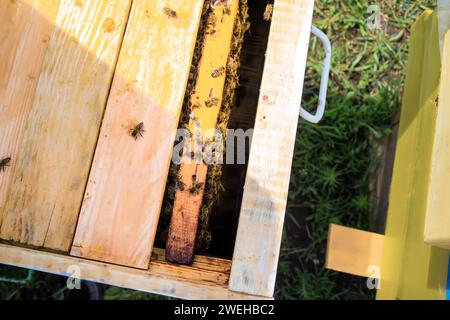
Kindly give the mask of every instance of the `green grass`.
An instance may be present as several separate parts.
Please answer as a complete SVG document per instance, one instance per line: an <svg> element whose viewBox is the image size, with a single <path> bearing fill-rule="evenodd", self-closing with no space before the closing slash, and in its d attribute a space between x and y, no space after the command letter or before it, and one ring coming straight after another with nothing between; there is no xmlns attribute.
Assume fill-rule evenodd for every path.
<svg viewBox="0 0 450 320"><path fill-rule="evenodd" d="M369 219L373 206L373 197L370 190L370 183L376 174L379 164L376 148L378 140L391 132L393 115L399 110L408 48L407 42L410 27L417 16L426 8L435 6L436 0L402 1L317 0L315 10L314 24L326 32L333 43L333 58L327 110L324 120L320 125L312 125L302 121L299 126L294 158L284 238L280 260L276 294L278 299L372 299L375 293L366 288L365 279L338 274L324 268L327 233L329 223L336 223L363 229L369 229ZM62 281L52 276L36 273L31 282L25 285L19 285L0 282L0 299L42 299L61 295ZM313 39L307 69L303 105L312 109L317 103L317 90L322 57L319 43ZM383 30L370 30L366 29L367 7L371 3L379 5L384 18ZM158 296L110 287L105 294L105 299L154 299ZM23 270L1 266L0 275L27 276ZM406 3L408 8L402 7Z"/></svg>
<svg viewBox="0 0 450 320"><path fill-rule="evenodd" d="M316 2L314 24L327 33L333 44L332 71L325 118L318 126L301 121L299 125L295 151L285 230L279 268L276 297L282 299L373 299L375 292L367 289L365 279L343 275L325 269L326 242L329 224L334 223L369 230L369 219L374 206L374 198L369 187L376 176L379 165L377 143L393 129L393 117L399 110L407 57L409 30L416 17L427 8L434 8L436 1L391 1L323 0ZM317 103L317 87L323 57L320 44L312 38L305 88L304 105L313 110ZM378 4L382 14L382 30L369 30L366 26L368 4Z"/></svg>

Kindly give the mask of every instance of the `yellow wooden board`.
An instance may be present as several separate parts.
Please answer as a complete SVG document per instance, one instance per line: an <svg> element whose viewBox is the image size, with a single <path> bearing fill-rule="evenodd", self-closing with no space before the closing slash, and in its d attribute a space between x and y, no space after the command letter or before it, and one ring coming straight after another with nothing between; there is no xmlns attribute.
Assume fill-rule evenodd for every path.
<svg viewBox="0 0 450 320"><path fill-rule="evenodd" d="M186 87L203 5L203 0L170 0L164 1L141 0L134 1L118 63L83 203L71 254L76 256L146 269L149 263L165 188L178 123ZM130 131L139 123L143 123L144 135L136 140L130 135Z"/></svg>
<svg viewBox="0 0 450 320"><path fill-rule="evenodd" d="M337 271L365 277L373 276L371 267L380 268L384 243L384 236L379 234L331 224L329 229L327 253L326 268Z"/></svg>
<svg viewBox="0 0 450 320"><path fill-rule="evenodd" d="M448 260L448 251L432 247L424 243L423 235L431 164L431 158L437 111L436 100L438 93L440 73L439 43L436 13L426 10L413 26L410 42L410 51L407 67L407 75L403 99L402 110L391 191L390 201L381 269L381 287L377 295L377 299L443 299L445 294Z"/></svg>
<svg viewBox="0 0 450 320"><path fill-rule="evenodd" d="M96 143L103 113L124 31L131 1L127 0L104 1L100 0L84 1L61 0L46 54L40 73L34 101L28 116L22 143L16 159L5 206L1 213L3 217L0 234L1 239L11 240L30 245L68 251L72 241L80 206ZM33 58L28 57L28 62L33 64Z"/></svg>
<svg viewBox="0 0 450 320"><path fill-rule="evenodd" d="M445 39L442 57L442 71L437 110L437 115L436 128L433 147L431 173L426 214L425 233L424 232L425 240L428 244L450 249L450 199L449 195L450 183L450 127L449 123L450 119L450 32L448 32Z"/></svg>
<svg viewBox="0 0 450 320"><path fill-rule="evenodd" d="M192 107L191 118L189 125L190 132L196 137L198 133L201 141L192 140L192 150L198 146L197 142L207 146L207 141L213 141L223 97L227 65L230 53L235 21L237 16L239 4L239 0L233 0L228 4L216 5L209 15L209 21L215 21L215 23L208 23L205 32L201 59L199 63L196 84L190 99ZM199 218L203 200L208 168L208 164L204 163L202 159L194 160L181 164L179 174L185 188L176 191L174 205L166 248L167 259L174 262L190 264L193 258Z"/></svg>

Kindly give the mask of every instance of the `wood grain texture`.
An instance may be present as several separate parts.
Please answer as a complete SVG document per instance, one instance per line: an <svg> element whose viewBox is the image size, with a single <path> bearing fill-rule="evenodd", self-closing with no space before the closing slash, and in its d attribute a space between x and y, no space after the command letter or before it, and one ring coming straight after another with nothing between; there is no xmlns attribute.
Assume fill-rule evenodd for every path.
<svg viewBox="0 0 450 320"><path fill-rule="evenodd" d="M276 0L275 3L257 114L250 154L232 266L230 285L231 290L270 297L273 296L286 205L293 154L301 101L304 75L309 42L314 0Z"/></svg>
<svg viewBox="0 0 450 320"><path fill-rule="evenodd" d="M447 32L444 43L444 48L442 56L442 60L441 77L437 109L437 117L432 154L431 173L428 191L428 200L427 204L424 237L425 242L429 244L447 249L450 249L450 198L448 195L450 180L450 127L448 123L450 115L450 32Z"/></svg>
<svg viewBox="0 0 450 320"><path fill-rule="evenodd" d="M7 157L11 158L10 166L0 173L0 227L2 223L3 213L12 176L16 166L17 158L25 129L25 123L33 103L40 72L49 43L50 36L54 28L54 24L60 1L34 0L21 0L17 1L0 1L0 108L1 112L0 123L0 159Z"/></svg>
<svg viewBox="0 0 450 320"><path fill-rule="evenodd" d="M192 267L171 265L160 260L151 263L149 270L141 270L82 259L78 258L0 244L0 263L66 276L70 275L71 267L76 266L80 268L80 277L86 280L137 290L184 299L207 299L220 300L237 299L241 300L258 299L268 299L266 298L232 292L223 283L228 276L228 272L211 271L211 269L217 270L216 265L221 265L225 268L229 268L229 261L224 261L220 259L197 257ZM197 263L197 259L204 260L202 265ZM205 261L211 262L205 265Z"/></svg>
<svg viewBox="0 0 450 320"><path fill-rule="evenodd" d="M384 243L384 236L379 234L331 224L328 235L328 241L326 263L326 268L337 271L364 277L368 277L372 276L371 272L369 268L373 266L380 268Z"/></svg>
<svg viewBox="0 0 450 320"><path fill-rule="evenodd" d="M203 0L169 0L165 1L143 0L133 2L131 13L103 123L97 148L83 203L79 221L71 254L77 256L145 269L148 267L161 206L178 122L187 82L203 4ZM142 138L135 140L130 135L130 130L140 122L144 123L145 132ZM176 16L167 15L165 8L176 12Z"/></svg>
<svg viewBox="0 0 450 320"><path fill-rule="evenodd" d="M215 18L215 26L208 25L205 32L201 59L199 63L196 84L190 100L193 107L189 128L195 137L198 132L201 136L201 141L193 141L193 151L197 142L207 145L207 142L213 140L219 114L221 108L226 75L226 69L231 48L231 43L239 5L239 0L232 0L228 6L229 12L225 14L225 4L216 5L209 15ZM191 264L193 260L195 244L200 213L202 205L208 169L208 165L202 161L192 160L191 163L181 164L179 174L181 181L185 187L181 190L176 191L169 232L166 248L166 258L170 261L183 264ZM219 70L225 70L217 76L212 74ZM217 98L217 103L212 102ZM197 188L197 184L203 184Z"/></svg>
<svg viewBox="0 0 450 320"><path fill-rule="evenodd" d="M0 234L1 239L11 240L30 245L68 251L72 241L79 210L97 139L100 125L130 7L130 0L100 1L82 1L62 0L56 17L54 30L50 38L49 47L43 63L33 104L26 125L22 144L18 154L5 208L2 212L3 218Z"/></svg>

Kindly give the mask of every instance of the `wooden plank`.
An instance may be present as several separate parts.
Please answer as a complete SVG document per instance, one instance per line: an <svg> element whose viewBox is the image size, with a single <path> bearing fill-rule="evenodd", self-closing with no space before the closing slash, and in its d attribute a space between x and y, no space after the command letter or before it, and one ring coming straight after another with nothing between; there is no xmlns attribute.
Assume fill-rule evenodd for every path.
<svg viewBox="0 0 450 320"><path fill-rule="evenodd" d="M18 1L0 1L0 10L0 108L1 112L0 123L0 160L7 157L11 158L8 168L0 173L0 226L3 218L2 212L7 198L7 194L16 165L17 157L24 133L26 120L31 109L41 69L48 46L51 33L54 28L54 23L58 10L60 1L32 0L20 0Z"/></svg>
<svg viewBox="0 0 450 320"><path fill-rule="evenodd" d="M251 148L244 192L234 253L230 284L230 288L235 291L268 296L273 296L286 205L293 154L299 114L299 107L301 103L304 74L309 42L314 0L276 0L274 10L255 126Z"/></svg>
<svg viewBox="0 0 450 320"><path fill-rule="evenodd" d="M436 98L438 94L440 73L439 44L437 14L426 10L413 26L410 41L410 52L407 65L407 72L394 168L381 269L381 287L377 294L377 299L444 299L448 261L448 251L432 247L424 243L423 236L431 163L432 148L436 119Z"/></svg>
<svg viewBox="0 0 450 320"><path fill-rule="evenodd" d="M17 159L16 165L3 215L0 238L58 250L68 251L72 241L79 210L86 182L113 73L129 11L130 0L101 1L97 0L88 2L67 0L62 0L55 23L55 28L50 39L49 48L43 64L33 105L28 118L22 144Z"/></svg>
<svg viewBox="0 0 450 320"><path fill-rule="evenodd" d="M194 282L204 283L208 282L214 284L224 286L228 285L231 266L231 261L223 259L201 256L196 256L191 266L181 265L170 263L165 259L165 250L155 249L152 254L152 259L149 270L163 276L171 277L175 275L179 278Z"/></svg>
<svg viewBox="0 0 450 320"><path fill-rule="evenodd" d="M337 271L364 277L368 277L372 275L369 267L374 266L380 268L381 264L384 241L384 236L379 234L331 224L329 230L327 251L326 268Z"/></svg>
<svg viewBox="0 0 450 320"><path fill-rule="evenodd" d="M223 278L219 277L215 280L199 278L199 272L192 272L191 268L195 268L196 261L192 267L182 266L182 270L174 266L170 269L166 269L167 264L150 265L150 270L141 270L98 262L62 255L0 244L0 263L66 276L70 276L69 270L75 266L79 267L81 272L80 277L85 280L103 283L115 286L159 294L184 299L208 299L219 300L236 299L240 300L265 299L261 297L236 293L229 290L226 285L221 284ZM224 272L222 277L227 276Z"/></svg>
<svg viewBox="0 0 450 320"><path fill-rule="evenodd" d="M450 28L450 2L447 0L438 0L438 12L439 18L438 16L439 24L439 35L441 52L441 56L443 59L442 53L444 45L444 39L445 35Z"/></svg>
<svg viewBox="0 0 450 320"><path fill-rule="evenodd" d="M432 153L431 175L429 184L424 237L426 243L443 248L450 249L450 231L449 227L450 223L450 197L448 197L448 192L450 185L450 127L447 123L450 118L450 34L448 31L445 38L442 60L442 70L438 102L436 128Z"/></svg>
<svg viewBox="0 0 450 320"><path fill-rule="evenodd" d="M223 3L216 5L209 15L217 22L213 25L208 25L205 33L202 52L202 57L199 63L196 85L190 100L193 107L189 128L195 137L198 130L201 135L201 141L193 140L193 145L199 142L205 145L214 139L214 133L222 103L226 74L226 69L230 52L233 33L239 5L239 0L232 0L229 4ZM188 163L181 164L179 173L181 181L185 187L181 190L176 191L166 250L166 258L170 261L183 264L191 264L193 260L195 243L199 219L205 188L208 169L208 165L202 161L193 160ZM225 11L225 5L229 10Z"/></svg>
<svg viewBox="0 0 450 320"><path fill-rule="evenodd" d="M71 254L77 256L145 269L148 267L166 182L178 122L187 82L203 4L203 0L172 0L162 1L145 0L134 1L109 100L83 204ZM136 125L142 122L146 131L141 139L135 140L130 135L130 130Z"/></svg>
<svg viewBox="0 0 450 320"><path fill-rule="evenodd" d="M213 257L204 256L196 255L191 266L186 266L175 264L170 264L170 265L181 268L197 268L202 270L218 272L225 274L229 274L231 270L231 260ZM166 262L165 255L165 250L158 248L153 248L151 265L155 263L156 261L161 262Z"/></svg>

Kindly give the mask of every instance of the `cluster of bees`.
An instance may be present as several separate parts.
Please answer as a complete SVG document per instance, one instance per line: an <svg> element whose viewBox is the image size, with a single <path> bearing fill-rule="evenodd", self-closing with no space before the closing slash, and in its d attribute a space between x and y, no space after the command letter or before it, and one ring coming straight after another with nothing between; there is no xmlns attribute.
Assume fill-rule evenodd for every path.
<svg viewBox="0 0 450 320"><path fill-rule="evenodd" d="M192 183L190 188L188 190L190 194L194 195L198 195L202 189L204 185L203 181L202 183L197 181L197 177L196 175L192 175L191 180L192 178ZM175 184L175 189L181 191L185 191L186 189L186 185L182 180L181 176L177 176Z"/></svg>
<svg viewBox="0 0 450 320"><path fill-rule="evenodd" d="M196 175L192 175L191 180L192 178L192 183L190 188L188 190L190 194L194 195L198 195L202 189L204 185L204 183L203 182L199 182L197 181L197 177ZM176 189L182 191L183 191L186 189L186 185L185 184L181 179L181 177L177 177L176 182Z"/></svg>
<svg viewBox="0 0 450 320"><path fill-rule="evenodd" d="M231 14L230 5L231 7L231 0L212 0L210 5L213 10L217 6L223 6L223 15ZM195 195L200 193L205 183L197 181L197 176L193 174L192 178L192 182L190 187L188 190L190 194ZM206 30L206 34L211 35L215 34L216 18L215 14L211 13L208 18ZM143 123L139 123L138 125L131 129L130 134L136 141L139 137L143 137L143 132L145 132ZM213 97L212 88L208 100L205 101L205 105L207 108L219 105L220 101L218 97ZM226 70L223 66L219 68L212 71L211 76L213 78L217 78L223 76ZM178 175L176 180L175 185L176 190L184 191L186 187L185 183L182 180ZM177 12L171 8L165 7L163 10L166 15L170 18L177 18ZM200 107L196 105L192 107L195 108Z"/></svg>

